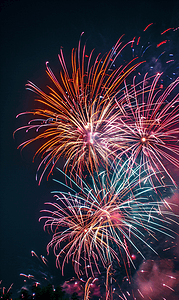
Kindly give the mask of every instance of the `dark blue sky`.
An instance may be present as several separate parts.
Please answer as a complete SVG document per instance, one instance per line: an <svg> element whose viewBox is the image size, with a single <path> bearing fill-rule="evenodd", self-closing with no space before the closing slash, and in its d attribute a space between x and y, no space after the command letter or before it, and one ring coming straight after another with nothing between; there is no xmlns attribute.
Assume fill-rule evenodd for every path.
<svg viewBox="0 0 179 300"><path fill-rule="evenodd" d="M25 89L25 85L28 79L43 88L48 82L45 72L45 62L49 61L54 72L58 72L59 64L57 55L61 46L63 46L66 57L69 58L72 47L76 47L81 33L85 31L84 40L88 40L91 49L94 47L104 52L109 50L121 35L125 33L128 39L141 32L151 21L160 25L161 31L169 27L179 26L179 1L127 1L113 0L107 1L95 0L87 1L61 0L41 1L1 0L0 7L0 21L1 65L0 96L1 102L1 158L0 221L0 279L7 288L12 282L19 283L19 273L24 271L21 267L19 257L23 258L29 256L30 250L34 250L39 254L46 254L46 245L49 239L48 235L43 232L42 225L38 221L40 210L44 208L44 202L51 198L50 191L57 188L51 178L48 183L44 180L39 188L35 180L37 163L31 164L33 153L26 149L22 154L16 149L24 134L20 134L13 140L13 131L22 124L21 119L17 120L15 115L26 110L30 110L33 106L34 95Z"/></svg>

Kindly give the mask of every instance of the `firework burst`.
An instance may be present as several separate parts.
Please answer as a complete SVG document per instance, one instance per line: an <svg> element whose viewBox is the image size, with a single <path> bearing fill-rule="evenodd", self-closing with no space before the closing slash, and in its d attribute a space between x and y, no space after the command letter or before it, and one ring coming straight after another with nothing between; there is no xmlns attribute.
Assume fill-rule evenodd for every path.
<svg viewBox="0 0 179 300"><path fill-rule="evenodd" d="M152 247L145 242L145 235L154 236L156 232L164 233L170 236L168 225L167 214L173 214L166 210L162 213L159 202L150 202L146 194L153 190L152 186L145 182L150 181L150 175L144 177L141 173L139 185L139 168L132 169L130 176L126 176L127 162L118 170L116 169L110 179L107 172L100 173L97 180L92 176L92 184L90 187L83 181L83 188L74 182L71 182L79 189L79 193L75 192L71 187L71 192L67 193L63 192L54 192L57 200L55 203L46 203L54 209L43 210L47 214L39 219L45 219L44 228L53 233L53 236L47 247L48 253L51 246L53 247L56 260L57 267L61 267L63 274L64 265L70 260L72 261L76 274L81 275L84 269L87 277L90 273L94 278L94 270L100 271L100 265L106 268L115 260L120 264L121 260L125 263L125 258L127 257L128 264L133 264L129 250L129 243L139 253L143 256L140 250L135 244L135 239L139 240L150 248ZM59 262L62 258L62 264Z"/></svg>
<svg viewBox="0 0 179 300"><path fill-rule="evenodd" d="M123 116L120 115L118 119L119 124L115 123L111 126L114 126L116 130L115 140L119 150L119 157L123 157L127 156L129 159L129 169L133 168L134 165L139 164L144 167L146 171L155 172L155 177L161 184L167 175L174 184L175 184L174 180L171 175L167 164L170 163L179 168L179 96L178 91L179 77L174 81L165 89L161 86L159 80L162 74L158 74L152 77L148 78L146 73L143 81L137 84L136 85L134 77L133 85L129 87L125 81L124 97L126 101L123 106Z"/></svg>
<svg viewBox="0 0 179 300"><path fill-rule="evenodd" d="M76 50L72 49L71 60L71 73L67 68L61 48L59 58L61 66L60 79L56 78L46 62L47 73L55 88L49 87L48 95L31 82L27 83L26 88L38 94L38 99L35 100L42 106L31 112L26 112L21 114L31 114L39 117L33 119L25 126L21 127L17 130L25 129L26 131L33 130L37 131L35 137L20 144L18 148L22 148L39 139L42 143L34 156L41 155L41 162L38 168L41 172L39 184L43 176L44 172L48 169L50 174L61 156L66 156L65 173L70 167L70 172L77 172L81 177L85 168L92 173L97 170L101 162L108 163L108 156L111 151L109 141L109 137L113 135L112 127L106 126L115 119L115 115L113 111L115 104L114 100L120 89L121 84L124 80L140 63L135 63L135 59L131 60L128 64L122 65L117 68L114 67L115 60L121 52L128 44L123 45L120 38L115 46L106 54L102 57L98 55L94 58L93 51L87 56L85 45L81 50L81 42Z"/></svg>

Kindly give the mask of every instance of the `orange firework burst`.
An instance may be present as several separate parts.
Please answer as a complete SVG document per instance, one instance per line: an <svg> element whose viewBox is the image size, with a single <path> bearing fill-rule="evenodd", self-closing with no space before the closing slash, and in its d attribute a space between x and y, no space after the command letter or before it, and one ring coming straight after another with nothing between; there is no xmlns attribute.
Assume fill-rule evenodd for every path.
<svg viewBox="0 0 179 300"><path fill-rule="evenodd" d="M38 170L42 168L39 184L45 171L49 168L49 174L51 173L55 165L61 156L66 157L65 169L65 173L69 167L72 173L74 169L81 177L85 167L90 173L97 169L101 162L108 163L108 156L111 150L110 139L113 133L110 124L114 121L115 117L114 109L115 103L114 99L119 92L121 84L124 80L140 63L134 63L135 59L124 65L114 69L114 62L118 56L127 44L123 45L120 38L115 46L106 54L102 57L99 55L93 59L93 49L88 57L86 54L86 47L81 48L80 41L77 50L72 49L71 60L71 72L68 71L61 48L59 58L62 69L60 73L60 78L57 79L47 64L47 73L54 87L49 87L48 95L31 82L26 83L27 89L31 90L39 96L37 100L41 106L33 111L20 114L32 114L39 117L32 120L26 125L16 130L25 129L27 133L29 130L36 129L36 136L26 141L19 145L19 148L23 148L33 142L39 140L42 142L34 157L40 154L41 160Z"/></svg>

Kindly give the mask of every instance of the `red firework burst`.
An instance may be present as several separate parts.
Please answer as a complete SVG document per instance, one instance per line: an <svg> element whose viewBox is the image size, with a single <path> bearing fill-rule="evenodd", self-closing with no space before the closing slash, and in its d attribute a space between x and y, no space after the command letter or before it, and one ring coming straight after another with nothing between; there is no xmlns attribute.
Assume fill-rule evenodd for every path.
<svg viewBox="0 0 179 300"><path fill-rule="evenodd" d="M123 107L123 116L119 115L118 122L113 125L118 129L118 137L116 133L116 144L118 143L120 151L118 155L120 157L125 157L125 154L129 159L129 170L134 166L132 165L139 163L147 172L154 171L156 179L161 182L166 175L175 183L167 165L167 162L179 168L179 95L177 91L179 81L179 77L166 88L167 89L162 90L159 81L162 74L157 73L154 77L148 78L146 73L143 81L137 84L136 85L134 77L133 85L129 87L125 81L124 97L126 101Z"/></svg>

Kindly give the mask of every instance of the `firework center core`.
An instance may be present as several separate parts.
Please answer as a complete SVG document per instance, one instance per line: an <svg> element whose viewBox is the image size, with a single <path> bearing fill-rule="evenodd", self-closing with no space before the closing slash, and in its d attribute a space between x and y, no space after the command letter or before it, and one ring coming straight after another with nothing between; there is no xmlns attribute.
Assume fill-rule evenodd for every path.
<svg viewBox="0 0 179 300"><path fill-rule="evenodd" d="M141 138L141 142L144 143L148 140L147 139L145 136Z"/></svg>

